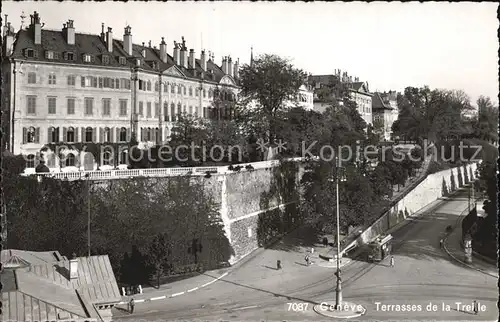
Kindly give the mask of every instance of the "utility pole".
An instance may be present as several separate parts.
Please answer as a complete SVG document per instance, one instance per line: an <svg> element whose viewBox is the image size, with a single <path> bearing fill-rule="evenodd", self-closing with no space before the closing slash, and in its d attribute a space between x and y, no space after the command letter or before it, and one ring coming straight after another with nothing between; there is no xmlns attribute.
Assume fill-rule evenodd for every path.
<svg viewBox="0 0 500 322"><path fill-rule="evenodd" d="M91 216L90 197L90 176L88 173L84 176L87 177L87 196L88 224L88 255L90 258L91 254Z"/></svg>

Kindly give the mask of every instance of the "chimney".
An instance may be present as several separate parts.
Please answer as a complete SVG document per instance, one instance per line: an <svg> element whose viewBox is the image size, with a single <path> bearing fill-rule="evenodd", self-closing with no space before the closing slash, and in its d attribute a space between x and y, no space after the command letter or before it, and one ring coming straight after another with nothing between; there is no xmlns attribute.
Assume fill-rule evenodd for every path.
<svg viewBox="0 0 500 322"><path fill-rule="evenodd" d="M225 55L222 60L222 65L221 63L222 70L224 74L227 74L227 58Z"/></svg>
<svg viewBox="0 0 500 322"><path fill-rule="evenodd" d="M10 56L11 55L13 51L13 47L15 36L15 34L11 26L11 24L12 23L8 22L6 27L5 38L5 54L6 56Z"/></svg>
<svg viewBox="0 0 500 322"><path fill-rule="evenodd" d="M174 53L173 51L174 60L175 64L179 65L180 63L179 49L180 45L175 41L174 42Z"/></svg>
<svg viewBox="0 0 500 322"><path fill-rule="evenodd" d="M148 45L150 49L152 44L151 41L151 40L149 40Z"/></svg>
<svg viewBox="0 0 500 322"><path fill-rule="evenodd" d="M237 79L239 78L239 57L238 60L236 60L234 64L233 77Z"/></svg>
<svg viewBox="0 0 500 322"><path fill-rule="evenodd" d="M183 46L180 51L180 65L187 69L188 67L188 57L187 48Z"/></svg>
<svg viewBox="0 0 500 322"><path fill-rule="evenodd" d="M143 41L142 45L143 49L142 47L141 54L144 59L146 57L146 53L145 44Z"/></svg>
<svg viewBox="0 0 500 322"><path fill-rule="evenodd" d="M200 61L201 67L203 71L206 71L207 64L206 61L205 50L202 50L201 52Z"/></svg>
<svg viewBox="0 0 500 322"><path fill-rule="evenodd" d="M40 45L41 43L41 25L40 18L39 14L35 11L33 15L31 15L31 25L33 33L34 44L36 45Z"/></svg>
<svg viewBox="0 0 500 322"><path fill-rule="evenodd" d="M229 76L233 77L233 66L232 59L229 55L228 59L228 63L227 61L228 67L227 66L228 71L227 72Z"/></svg>
<svg viewBox="0 0 500 322"><path fill-rule="evenodd" d="M189 58L189 64L191 69L195 69L196 65L195 64L195 54L194 49L190 49Z"/></svg>
<svg viewBox="0 0 500 322"><path fill-rule="evenodd" d="M123 47L125 51L128 55L132 55L132 39L131 28L130 26L126 26L125 29L123 43Z"/></svg>
<svg viewBox="0 0 500 322"><path fill-rule="evenodd" d="M106 36L107 51L111 53L113 52L113 39L112 28L108 27L108 30Z"/></svg>
<svg viewBox="0 0 500 322"><path fill-rule="evenodd" d="M101 33L101 38L104 43L105 39L105 25L103 22L101 25L102 28Z"/></svg>
<svg viewBox="0 0 500 322"><path fill-rule="evenodd" d="M78 263L79 265L78 259L71 259L69 262L70 280L77 278L78 278Z"/></svg>
<svg viewBox="0 0 500 322"><path fill-rule="evenodd" d="M162 62L166 63L167 61L168 56L167 53L167 46L164 40L164 37L162 37L162 40L160 44L160 58Z"/></svg>

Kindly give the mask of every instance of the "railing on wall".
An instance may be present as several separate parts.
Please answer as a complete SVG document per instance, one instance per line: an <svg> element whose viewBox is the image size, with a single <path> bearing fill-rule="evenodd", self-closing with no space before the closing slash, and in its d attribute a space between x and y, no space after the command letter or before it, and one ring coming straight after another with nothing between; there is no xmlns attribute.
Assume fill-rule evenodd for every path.
<svg viewBox="0 0 500 322"><path fill-rule="evenodd" d="M208 174L225 174L234 173L234 170L229 170L228 166L213 166L211 167L189 167L167 168L130 169L124 170L99 170L95 171L61 172L26 174L21 174L24 176L28 176L33 175L39 177L47 177L64 180L97 180L118 179L122 179L138 177L158 177L181 176L200 176ZM281 160L271 160L267 161L263 161L233 165L233 168L237 166L241 167L239 171L249 171L255 169L265 169L279 166ZM301 161L303 158L292 158L284 160L288 161ZM249 165L251 165L251 169L245 168Z"/></svg>

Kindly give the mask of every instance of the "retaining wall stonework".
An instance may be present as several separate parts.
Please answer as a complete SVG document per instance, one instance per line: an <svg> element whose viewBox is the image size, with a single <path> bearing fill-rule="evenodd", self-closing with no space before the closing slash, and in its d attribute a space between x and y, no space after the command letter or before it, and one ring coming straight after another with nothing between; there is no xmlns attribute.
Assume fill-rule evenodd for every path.
<svg viewBox="0 0 500 322"><path fill-rule="evenodd" d="M442 197L446 197L451 193L476 178L475 176L476 164L470 164L470 165L453 168L428 175L425 179L398 202L393 207L359 235L357 239L343 249L349 249L356 244L357 246L368 243L381 234L407 219L426 206Z"/></svg>

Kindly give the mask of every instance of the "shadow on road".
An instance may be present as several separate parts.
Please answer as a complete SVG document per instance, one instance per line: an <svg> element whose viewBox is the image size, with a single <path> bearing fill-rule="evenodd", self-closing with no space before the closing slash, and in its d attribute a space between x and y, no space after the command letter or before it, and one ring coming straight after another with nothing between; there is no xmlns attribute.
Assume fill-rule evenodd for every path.
<svg viewBox="0 0 500 322"><path fill-rule="evenodd" d="M276 267L272 267L265 265L263 265L261 266L272 270L278 270Z"/></svg>
<svg viewBox="0 0 500 322"><path fill-rule="evenodd" d="M320 233L314 226L308 225L299 228L284 237L279 241L272 245L265 248L269 249L289 252L294 251L298 251L302 247L308 248L317 247L320 237Z"/></svg>

